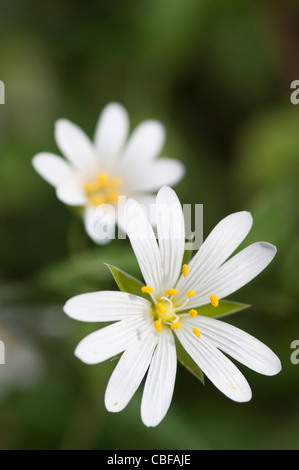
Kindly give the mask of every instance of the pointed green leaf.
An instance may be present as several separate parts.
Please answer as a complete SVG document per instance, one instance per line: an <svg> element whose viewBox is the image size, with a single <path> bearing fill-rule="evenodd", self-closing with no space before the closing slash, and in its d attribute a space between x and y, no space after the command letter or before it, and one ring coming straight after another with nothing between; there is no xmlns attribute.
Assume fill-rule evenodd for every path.
<svg viewBox="0 0 299 470"><path fill-rule="evenodd" d="M204 375L201 370L190 356L183 347L177 338L176 335L174 335L176 347L178 361L190 372L198 379L202 382L203 386L204 384Z"/></svg>
<svg viewBox="0 0 299 470"><path fill-rule="evenodd" d="M121 291L126 292L145 298L146 300L150 300L150 295L142 293L141 288L144 285L139 280L122 270L112 265L105 263L109 269L113 276L118 286Z"/></svg>
<svg viewBox="0 0 299 470"><path fill-rule="evenodd" d="M241 311L250 307L250 305L237 302L228 300L220 300L218 307L215 307L210 304L198 307L194 307L197 311L199 315L210 317L214 317L217 318L227 316Z"/></svg>

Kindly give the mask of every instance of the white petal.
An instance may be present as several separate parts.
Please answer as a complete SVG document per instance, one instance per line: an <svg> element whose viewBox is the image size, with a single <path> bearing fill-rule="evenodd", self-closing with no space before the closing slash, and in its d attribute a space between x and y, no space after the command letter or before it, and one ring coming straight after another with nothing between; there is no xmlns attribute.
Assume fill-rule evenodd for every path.
<svg viewBox="0 0 299 470"><path fill-rule="evenodd" d="M163 274L160 251L159 250L155 235L148 219L141 206L135 200L129 200L126 207L127 213L127 233L138 262L146 284L150 286L154 289L154 295L158 295L160 291Z"/></svg>
<svg viewBox="0 0 299 470"><path fill-rule="evenodd" d="M144 340L140 341L137 341L124 352L113 372L109 381L105 394L105 405L108 411L117 412L125 408L133 396L140 384L149 366L157 341L157 335L154 331L153 323L146 331Z"/></svg>
<svg viewBox="0 0 299 470"><path fill-rule="evenodd" d="M155 195L140 193L138 193L132 196L132 197L144 207L146 211L147 216L153 226L156 226L156 197Z"/></svg>
<svg viewBox="0 0 299 470"><path fill-rule="evenodd" d="M102 291L100 292L88 293L76 296L67 301L63 309L67 315L76 320L87 322L105 322L129 319L133 317L145 318L145 316L150 312L150 302L142 298L125 292Z"/></svg>
<svg viewBox="0 0 299 470"><path fill-rule="evenodd" d="M197 294L191 300L188 307L199 306L209 303L210 295L214 294L220 299L225 297L236 291L256 277L260 272L264 270L274 257L277 251L275 246L265 242L258 242L249 246L222 265L216 272L202 282L197 284L197 280L193 288Z"/></svg>
<svg viewBox="0 0 299 470"><path fill-rule="evenodd" d="M141 410L141 415L143 423L147 426L157 426L166 415L172 399L175 382L177 362L175 343L172 332L166 326L159 335L158 344L153 357L146 380L142 399Z"/></svg>
<svg viewBox="0 0 299 470"><path fill-rule="evenodd" d="M162 263L164 272L162 285L162 289L165 290L168 288L174 288L181 272L183 258L185 245L185 235L184 218L180 202L175 192L170 187L163 187L157 195L156 206L157 230Z"/></svg>
<svg viewBox="0 0 299 470"><path fill-rule="evenodd" d="M105 107L100 116L95 133L95 145L97 149L98 155L102 160L109 159L115 159L121 151L127 138L129 126L129 118L125 109L119 103L110 103Z"/></svg>
<svg viewBox="0 0 299 470"><path fill-rule="evenodd" d="M160 122L153 120L148 120L141 123L132 134L124 151L123 158L123 162L126 164L144 164L158 156L164 144L165 138L165 128Z"/></svg>
<svg viewBox="0 0 299 470"><path fill-rule="evenodd" d="M134 180L132 183L132 189L135 191L155 191L166 185L172 186L180 181L184 175L185 171L185 167L180 161L168 158L161 158L143 167L143 168L134 170Z"/></svg>
<svg viewBox="0 0 299 470"><path fill-rule="evenodd" d="M55 131L55 136L57 144L61 151L74 166L87 174L95 165L95 156L93 144L87 136L78 126L66 119L61 119L56 122Z"/></svg>
<svg viewBox="0 0 299 470"><path fill-rule="evenodd" d="M82 206L86 204L86 196L77 178L74 177L61 182L56 188L56 192L58 199L59 199L66 204L73 206Z"/></svg>
<svg viewBox="0 0 299 470"><path fill-rule="evenodd" d="M85 228L87 233L95 243L100 244L106 244L115 238L115 220L116 216L115 211L113 206L108 204L102 204L97 207L93 206L87 206L84 212L84 222Z"/></svg>
<svg viewBox="0 0 299 470"><path fill-rule="evenodd" d="M203 372L216 387L229 398L238 402L246 402L250 400L252 396L251 390L245 378L235 365L210 342L206 339L202 337L198 339L192 331L193 329L187 330L187 325L182 325L176 332L177 335L184 348L197 364Z"/></svg>
<svg viewBox="0 0 299 470"><path fill-rule="evenodd" d="M92 333L83 339L78 345L75 351L75 355L83 362L89 364L96 364L104 361L120 353L132 344L142 338L144 329L148 322L141 320L131 319L133 320L124 320L105 327Z"/></svg>
<svg viewBox="0 0 299 470"><path fill-rule="evenodd" d="M181 277L177 287L179 291L186 292L194 288L195 283L198 287L203 280L210 276L237 248L247 235L251 228L252 224L252 215L248 212L237 212L223 219L213 230L204 242L189 264L189 275L185 278Z"/></svg>
<svg viewBox="0 0 299 470"><path fill-rule="evenodd" d="M33 166L38 173L49 183L54 186L56 186L61 182L65 180L70 179L74 177L74 170L69 163L60 157L51 153L43 152L34 156L32 162Z"/></svg>
<svg viewBox="0 0 299 470"><path fill-rule="evenodd" d="M135 193L130 197L139 203L144 209L144 211L152 226L155 227L156 225L156 197L155 195L140 193ZM126 229L126 210L124 210L126 203L125 201L123 205L121 202L118 206L116 215L117 217L117 223L118 227L122 232L125 239Z"/></svg>
<svg viewBox="0 0 299 470"><path fill-rule="evenodd" d="M190 319L188 323L191 327L197 327L203 337L207 339L224 352L251 369L261 374L270 376L279 373L281 369L281 364L279 358L263 343L240 329L221 321L211 318L198 316L194 319Z"/></svg>

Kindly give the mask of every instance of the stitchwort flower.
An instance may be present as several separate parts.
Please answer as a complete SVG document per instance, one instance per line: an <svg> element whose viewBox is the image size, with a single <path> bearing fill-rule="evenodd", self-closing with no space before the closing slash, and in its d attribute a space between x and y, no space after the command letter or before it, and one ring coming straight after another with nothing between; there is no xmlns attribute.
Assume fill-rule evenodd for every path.
<svg viewBox="0 0 299 470"><path fill-rule="evenodd" d="M33 165L36 170L45 180L56 188L57 197L67 205L81 207L86 230L89 236L97 243L105 243L113 238L115 222L119 222L122 217L119 213L122 208L118 204L119 196L132 197L147 207L155 201L153 193L166 184L172 185L176 183L183 177L184 167L179 161L168 158L157 158L163 146L165 138L165 130L163 125L155 120L148 120L140 123L127 141L129 125L129 119L126 111L120 104L111 103L105 107L100 116L96 129L93 144L81 129L66 119L56 121L55 134L56 142L66 159L51 153L43 152L36 155L33 159ZM108 205L116 210L101 213L98 209ZM109 226L101 231L100 226L105 224Z"/></svg>
<svg viewBox="0 0 299 470"><path fill-rule="evenodd" d="M79 295L69 300L64 307L65 313L74 319L87 322L116 322L85 337L76 348L75 355L85 363L96 364L123 352L110 378L105 395L105 407L112 412L118 412L125 408L147 373L141 404L141 417L146 426L157 426L165 416L172 400L176 373L177 356L175 338L211 382L229 398L237 402L245 402L251 399L251 390L245 377L230 360L227 355L260 374L275 375L282 369L279 359L266 345L238 328L212 317L204 316L205 309L215 309L215 317L221 307L222 299L239 289L260 273L272 261L277 249L267 242L257 242L230 257L249 232L252 224L252 218L249 212L234 213L223 219L214 229L202 245L189 264L183 263L185 244L184 218L180 203L174 191L167 186L158 191L156 202L157 240L152 227L145 213L137 202L128 201L135 214L128 223L127 232L144 278L144 285L138 284L137 296L134 286L134 293L104 291Z"/></svg>

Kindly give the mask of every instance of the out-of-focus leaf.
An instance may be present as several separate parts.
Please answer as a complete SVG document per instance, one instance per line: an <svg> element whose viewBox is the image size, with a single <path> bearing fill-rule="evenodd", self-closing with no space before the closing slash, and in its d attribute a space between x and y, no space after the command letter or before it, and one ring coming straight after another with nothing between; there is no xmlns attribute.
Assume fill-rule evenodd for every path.
<svg viewBox="0 0 299 470"><path fill-rule="evenodd" d="M143 294L140 288L144 285L139 280L117 267L114 266L107 263L105 264L109 269L113 276L115 281L117 284L120 290L124 292L128 292L135 295L143 297L148 300L149 300L148 294Z"/></svg>
<svg viewBox="0 0 299 470"><path fill-rule="evenodd" d="M299 166L298 154L299 150L298 127L298 110L295 105L268 110L249 121L240 136L240 141L237 162L237 166L236 181L240 181L240 188L244 187L252 191L252 188L264 190L280 185L284 182L297 181Z"/></svg>
<svg viewBox="0 0 299 470"><path fill-rule="evenodd" d="M183 257L183 261L182 264L188 264L190 261L192 257L193 251L191 248L194 241L194 235L186 242L185 247L185 249Z"/></svg>
<svg viewBox="0 0 299 470"><path fill-rule="evenodd" d="M204 386L204 376L201 370L198 366L186 351L181 344L175 335L174 334L178 361L190 372L198 379L201 381Z"/></svg>
<svg viewBox="0 0 299 470"><path fill-rule="evenodd" d="M46 267L38 274L34 280L36 285L40 288L57 292L55 293L71 296L89 290L99 290L111 282L109 274L106 268L105 262L120 262L122 266L131 271L135 272L136 268L135 258L131 250L121 250L114 245L113 247L105 247L105 251L101 247L95 250L79 253L59 263Z"/></svg>

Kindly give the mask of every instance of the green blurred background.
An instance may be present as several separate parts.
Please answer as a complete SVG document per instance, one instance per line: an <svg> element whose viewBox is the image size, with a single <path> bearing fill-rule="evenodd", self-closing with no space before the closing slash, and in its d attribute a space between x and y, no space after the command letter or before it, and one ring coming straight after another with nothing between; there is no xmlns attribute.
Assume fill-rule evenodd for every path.
<svg viewBox="0 0 299 470"><path fill-rule="evenodd" d="M2 0L0 10L0 36L1 78L6 86L6 104L0 106L0 335L6 345L6 365L0 366L0 449L299 449L299 367L290 363L291 342L299 338L298 287L299 237L299 109L290 102L290 83L299 77L299 2L287 0L213 0L91 1L87 2ZM253 389L253 400L247 404L237 404L226 398L207 381L205 388L179 364L174 399L166 418L157 428L149 429L142 425L139 412L142 387L125 410L119 414L109 414L104 408L104 390L116 361L92 366L83 365L72 353L79 340L97 327L72 321L63 314L62 305L72 295L95 290L116 288L103 261L115 264L134 275L140 274L127 240L116 241L104 248L95 246L86 236L81 220L57 199L53 189L36 174L31 165L33 155L43 150L57 152L53 134L55 120L64 116L78 124L92 137L100 110L110 101L120 101L130 112L132 130L142 119L157 118L166 124L167 139L163 155L181 159L187 167L186 178L175 188L183 203L204 203L204 235L208 233L219 220L233 211L250 210L254 218L253 228L245 244L263 239L278 246L278 253L274 261L261 276L230 298L253 306L227 320L257 337L271 347L281 358L283 370L276 378L261 376L241 366Z"/></svg>

